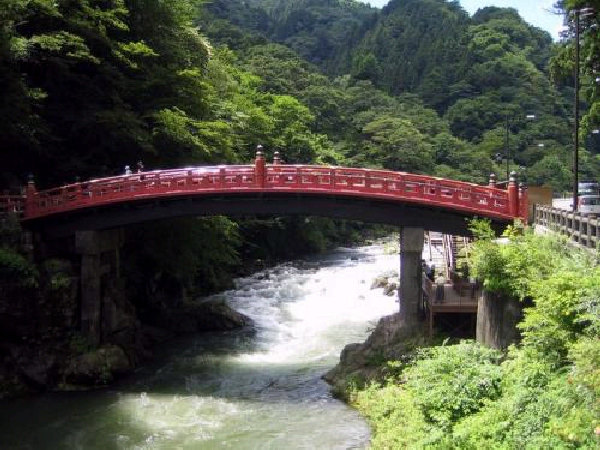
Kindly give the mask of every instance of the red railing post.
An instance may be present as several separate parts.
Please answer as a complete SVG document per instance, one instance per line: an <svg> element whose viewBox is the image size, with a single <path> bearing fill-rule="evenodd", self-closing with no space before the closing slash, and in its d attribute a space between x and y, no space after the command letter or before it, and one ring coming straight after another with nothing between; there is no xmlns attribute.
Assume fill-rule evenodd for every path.
<svg viewBox="0 0 600 450"><path fill-rule="evenodd" d="M510 175L507 190L508 191L509 213L513 218L517 218L520 216L519 201L519 196L517 180L517 175L514 171L510 173Z"/></svg>
<svg viewBox="0 0 600 450"><path fill-rule="evenodd" d="M496 188L497 177L493 172L489 177L489 182L488 187L492 188Z"/></svg>
<svg viewBox="0 0 600 450"><path fill-rule="evenodd" d="M257 148L255 160L255 183L258 187L263 188L265 187L266 165L264 157L262 150L262 145L258 145Z"/></svg>
<svg viewBox="0 0 600 450"><path fill-rule="evenodd" d="M77 181L76 180L75 189L75 202L78 203L82 202L83 201L83 197L82 188L81 182Z"/></svg>
<svg viewBox="0 0 600 450"><path fill-rule="evenodd" d="M527 225L529 222L529 214L528 195L527 188L526 184L522 182L519 186L519 197L520 217L524 225Z"/></svg>
<svg viewBox="0 0 600 450"><path fill-rule="evenodd" d="M275 153L274 151L273 161L273 165L280 165L282 161L281 162L280 154L277 150Z"/></svg>
<svg viewBox="0 0 600 450"><path fill-rule="evenodd" d="M34 215L37 209L36 201L37 191L34 180L33 175L30 174L28 180L27 186L25 192L25 203L24 207L23 216L26 218Z"/></svg>

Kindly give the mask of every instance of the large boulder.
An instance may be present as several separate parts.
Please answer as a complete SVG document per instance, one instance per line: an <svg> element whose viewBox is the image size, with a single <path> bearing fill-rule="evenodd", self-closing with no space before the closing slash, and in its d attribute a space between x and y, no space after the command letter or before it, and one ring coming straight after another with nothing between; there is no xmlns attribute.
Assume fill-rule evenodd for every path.
<svg viewBox="0 0 600 450"><path fill-rule="evenodd" d="M353 343L348 345L342 350L339 363L324 375L323 379L332 385L332 390L335 396L345 398L349 385L363 386L373 380L380 381L389 373L385 361L400 361L405 362L411 359L414 349L424 344L425 340L423 336L410 335L408 331L402 327L399 314L397 313L392 315L381 318L374 330L364 343Z"/></svg>
<svg viewBox="0 0 600 450"><path fill-rule="evenodd" d="M234 310L228 306L225 300L212 300L207 300L187 303L181 307L177 308L161 310L156 310L151 314L147 315L147 322L154 327L164 328L180 335L190 334L202 332L227 331L242 328L246 326L252 325L252 320L248 317Z"/></svg>
<svg viewBox="0 0 600 450"><path fill-rule="evenodd" d="M82 385L87 387L105 385L113 381L115 377L129 372L133 370L134 366L127 357L123 349L115 345L104 345L97 349L71 358L63 369L63 378L65 383L69 385Z"/></svg>
<svg viewBox="0 0 600 450"><path fill-rule="evenodd" d="M242 314L229 307L224 300L213 300L199 303L195 308L195 313L197 328L200 331L227 331L242 328L246 326L252 325L252 321L249 317Z"/></svg>
<svg viewBox="0 0 600 450"><path fill-rule="evenodd" d="M143 329L139 320L138 320L136 308L128 295L127 290L122 287L118 281L111 280L108 284L102 299L102 312L101 333L103 343L115 345L123 349L128 358L136 363L140 362L148 356L148 349L144 347Z"/></svg>

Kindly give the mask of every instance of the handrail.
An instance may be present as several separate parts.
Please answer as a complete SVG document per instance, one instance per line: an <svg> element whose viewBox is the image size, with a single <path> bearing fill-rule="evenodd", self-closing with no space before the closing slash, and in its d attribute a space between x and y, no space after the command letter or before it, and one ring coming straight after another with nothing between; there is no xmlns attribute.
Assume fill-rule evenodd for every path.
<svg viewBox="0 0 600 450"><path fill-rule="evenodd" d="M600 218L594 215L588 215L544 205L535 205L534 214L534 223L547 229L567 236L572 241L585 248L596 249L600 249Z"/></svg>
<svg viewBox="0 0 600 450"><path fill-rule="evenodd" d="M258 157L255 165L230 165L190 167L180 169L158 170L127 175L102 178L70 184L61 187L38 191L31 181L25 191L23 219L28 220L79 209L150 198L196 194L268 192L292 192L314 194L331 194L400 201L449 208L473 214L505 220L515 219L515 210L520 213L522 209L511 207L511 192L499 188L411 173L330 166L265 164L263 159Z"/></svg>

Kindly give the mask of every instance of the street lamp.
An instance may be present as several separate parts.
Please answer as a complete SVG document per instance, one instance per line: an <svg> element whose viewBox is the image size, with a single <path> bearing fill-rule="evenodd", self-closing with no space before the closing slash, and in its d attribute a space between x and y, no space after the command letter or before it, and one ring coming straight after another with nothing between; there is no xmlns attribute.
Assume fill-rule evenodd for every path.
<svg viewBox="0 0 600 450"><path fill-rule="evenodd" d="M573 211L577 211L578 207L578 176L579 154L578 150L579 140L579 97L580 55L579 56L580 47L579 34L581 9L575 9L575 83L574 126L574 142L573 165L573 198L572 203Z"/></svg>
<svg viewBox="0 0 600 450"><path fill-rule="evenodd" d="M575 81L574 116L574 139L573 162L573 211L577 211L578 207L579 193L579 179L579 132L580 110L579 92L580 90L580 21L581 15L587 16L593 13L593 8L578 8L574 9L575 21L575 32L574 36L575 42L575 72L574 77Z"/></svg>

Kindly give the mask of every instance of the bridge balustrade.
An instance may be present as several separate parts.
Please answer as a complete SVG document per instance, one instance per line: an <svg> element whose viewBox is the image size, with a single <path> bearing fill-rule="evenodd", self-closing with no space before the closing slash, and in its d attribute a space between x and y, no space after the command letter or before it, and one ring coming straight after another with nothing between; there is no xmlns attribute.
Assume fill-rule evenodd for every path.
<svg viewBox="0 0 600 450"><path fill-rule="evenodd" d="M588 215L543 205L536 205L534 213L534 223L549 230L566 236L575 243L585 248L596 249L600 250L600 218L594 215Z"/></svg>
<svg viewBox="0 0 600 450"><path fill-rule="evenodd" d="M217 194L259 192L287 192L329 194L388 200L398 200L460 210L483 216L511 219L516 216L527 217L526 189L518 191L517 205L510 206L515 200L515 191L499 189L495 185L485 186L404 172L327 166L266 164L261 154L254 165L201 166L178 169L152 171L80 182L38 192L32 182L27 187L25 196L0 196L0 211L12 209L23 212L23 219L31 219L82 208L106 205L114 203L169 196L188 195L196 193Z"/></svg>

